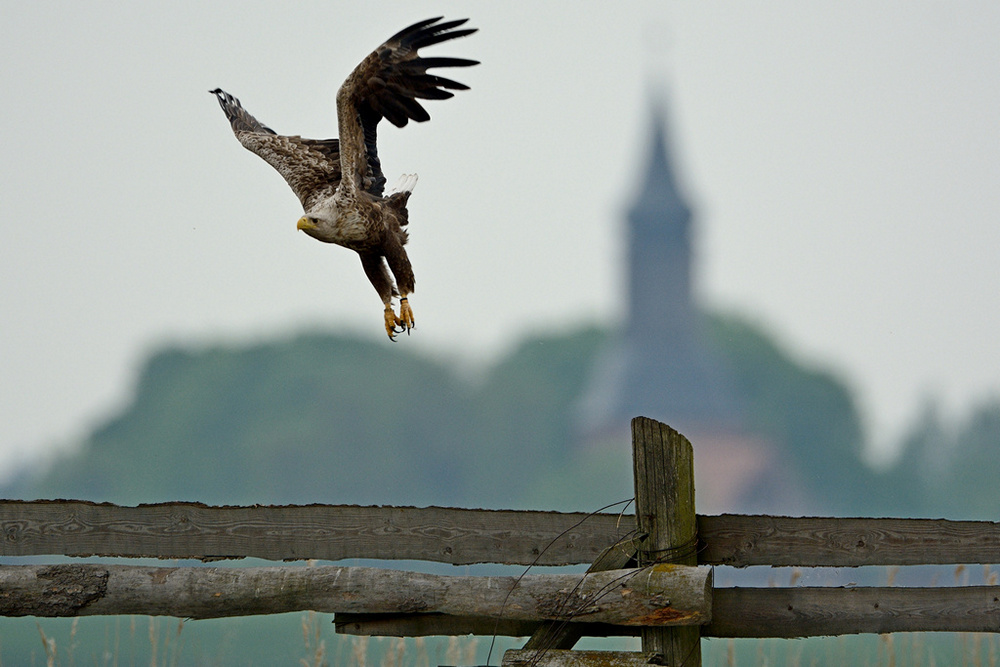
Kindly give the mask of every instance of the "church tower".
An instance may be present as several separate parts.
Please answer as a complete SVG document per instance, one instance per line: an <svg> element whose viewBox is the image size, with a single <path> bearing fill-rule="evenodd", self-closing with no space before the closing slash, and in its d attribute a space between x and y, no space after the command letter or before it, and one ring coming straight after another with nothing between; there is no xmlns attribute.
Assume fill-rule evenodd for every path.
<svg viewBox="0 0 1000 667"><path fill-rule="evenodd" d="M693 296L693 215L679 188L669 147L665 104L652 107L651 128L635 197L626 217L627 314L622 325L595 363L590 381L578 406L578 441L585 452L628 447L630 418L641 415L664 421L688 437L694 446L696 485L701 512L788 510L799 505L803 494L793 480L797 479L771 442L753 435L746 426L746 409L727 363L707 335L704 321Z"/></svg>
<svg viewBox="0 0 1000 667"><path fill-rule="evenodd" d="M694 302L692 274L692 213L678 187L667 139L667 119L663 104L653 106L651 129L637 195L627 215L627 248L626 257L628 310L619 335L600 360L581 409L587 439L628 425L630 418L639 414L662 420L683 432L709 425L729 430L741 427L742 411L726 368L705 340L702 318Z"/></svg>
<svg viewBox="0 0 1000 667"><path fill-rule="evenodd" d="M625 334L640 346L660 336L675 339L686 334L687 325L694 319L691 272L691 212L678 188L667 146L665 111L658 105L653 108L650 136L645 163L644 181L638 190L638 195L627 215L628 250L627 255L629 307Z"/></svg>

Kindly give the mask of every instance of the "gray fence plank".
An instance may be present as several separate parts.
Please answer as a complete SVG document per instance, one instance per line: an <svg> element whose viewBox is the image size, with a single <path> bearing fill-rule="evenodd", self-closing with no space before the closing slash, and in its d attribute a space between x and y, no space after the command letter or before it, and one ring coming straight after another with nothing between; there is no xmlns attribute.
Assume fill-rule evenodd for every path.
<svg viewBox="0 0 1000 667"><path fill-rule="evenodd" d="M754 515L699 516L700 562L741 567L751 565L784 566L820 566L843 567L870 565L898 565L1000 563L1000 523L980 521L955 521L931 519L789 517Z"/></svg>
<svg viewBox="0 0 1000 667"><path fill-rule="evenodd" d="M333 505L224 507L179 502L126 507L72 500L48 501L0 500L0 556L91 555L176 559L259 558L271 560L339 560L353 558L421 560L458 564L489 563L556 565L592 563L605 548L635 531L634 515L442 508L337 506ZM806 518L747 515L698 516L699 564L738 566L832 566L1000 563L1000 523L920 519Z"/></svg>
<svg viewBox="0 0 1000 667"><path fill-rule="evenodd" d="M726 637L798 637L872 633L945 631L950 632L1000 632L1000 586L973 586L969 587L936 587L932 588L896 587L819 588L815 587L775 588L723 588L715 590L713 596L713 622L703 628L703 636Z"/></svg>
<svg viewBox="0 0 1000 667"><path fill-rule="evenodd" d="M605 514L476 510L446 508L380 507L317 505L293 506L212 507L196 503L165 503L127 507L78 501L7 501L0 501L0 556L45 555L147 557L208 560L251 557L272 560L339 560L353 558L432 561L456 564L491 563L557 565L588 563L634 526L634 519Z"/></svg>

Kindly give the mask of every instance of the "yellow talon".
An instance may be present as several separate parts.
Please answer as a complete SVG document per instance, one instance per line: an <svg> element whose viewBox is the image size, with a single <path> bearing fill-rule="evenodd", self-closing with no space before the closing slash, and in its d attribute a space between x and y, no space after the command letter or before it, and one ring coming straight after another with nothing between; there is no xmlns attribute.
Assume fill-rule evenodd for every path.
<svg viewBox="0 0 1000 667"><path fill-rule="evenodd" d="M386 304L384 312L384 319L386 331L391 341L395 341L395 335L405 331L408 335L409 330L415 327L415 321L412 310L409 305L406 297L400 298L400 313L397 317L392 308L391 304Z"/></svg>
<svg viewBox="0 0 1000 667"><path fill-rule="evenodd" d="M392 309L391 305L386 305L384 312L384 317L385 327L390 340L395 341L395 334L401 333L402 329L397 329L397 326L402 323L395 315Z"/></svg>
<svg viewBox="0 0 1000 667"><path fill-rule="evenodd" d="M400 313L397 319L397 323L406 330L407 334L409 334L410 329L415 328L415 320L412 309L409 305L407 297L403 296L400 300Z"/></svg>

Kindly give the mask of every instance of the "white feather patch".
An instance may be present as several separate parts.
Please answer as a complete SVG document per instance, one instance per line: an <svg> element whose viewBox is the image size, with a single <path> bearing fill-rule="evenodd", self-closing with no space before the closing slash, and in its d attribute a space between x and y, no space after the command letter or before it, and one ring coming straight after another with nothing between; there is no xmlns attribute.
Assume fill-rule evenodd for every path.
<svg viewBox="0 0 1000 667"><path fill-rule="evenodd" d="M405 192L412 192L417 182L418 178L417 174L402 174L390 191L390 194Z"/></svg>

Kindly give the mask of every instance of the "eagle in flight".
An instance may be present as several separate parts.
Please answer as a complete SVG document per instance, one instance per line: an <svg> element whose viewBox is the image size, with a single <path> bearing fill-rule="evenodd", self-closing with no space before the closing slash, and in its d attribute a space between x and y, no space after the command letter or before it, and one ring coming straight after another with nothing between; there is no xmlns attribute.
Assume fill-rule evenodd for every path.
<svg viewBox="0 0 1000 667"><path fill-rule="evenodd" d="M240 144L262 158L282 175L302 204L304 212L296 227L319 241L340 245L359 253L364 271L384 304L384 323L389 338L414 327L415 319L407 297L414 291L415 279L406 251L408 214L407 201L418 177L414 174L402 176L390 195L384 195L386 181L377 152L377 125L384 118L397 127L404 127L410 119L421 123L431 118L417 99L446 99L453 96L452 90L467 90L468 86L427 71L432 68L477 66L478 61L449 57L420 57L418 49L472 34L478 29L462 27L468 19L442 22L440 17L417 22L389 38L355 68L338 90L336 98L339 138L318 140L278 134L251 116L235 97L220 89L213 90ZM399 296L399 315L393 312L392 297Z"/></svg>

